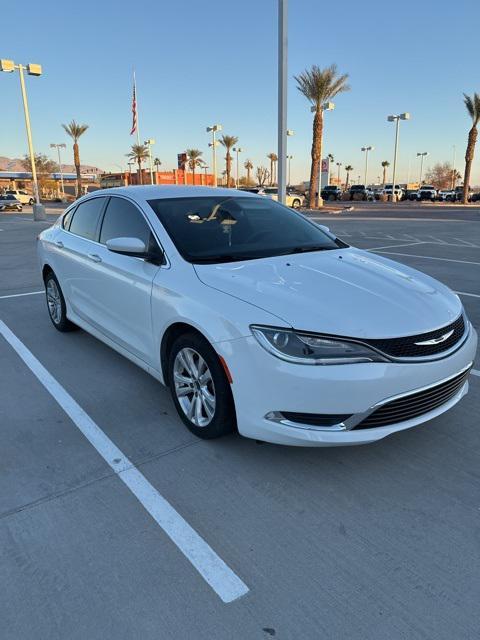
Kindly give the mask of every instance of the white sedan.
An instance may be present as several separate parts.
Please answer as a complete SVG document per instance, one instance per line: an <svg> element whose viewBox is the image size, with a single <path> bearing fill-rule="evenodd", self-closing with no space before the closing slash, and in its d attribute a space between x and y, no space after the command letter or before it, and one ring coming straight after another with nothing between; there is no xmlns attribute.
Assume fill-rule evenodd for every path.
<svg viewBox="0 0 480 640"><path fill-rule="evenodd" d="M349 246L322 227L269 198L230 189L143 186L97 191L73 203L52 227L39 234L38 251L50 317L57 330L66 331L80 326L170 387L175 407L186 426L199 437L214 438L235 430L246 437L285 444L315 446L367 443L428 421L452 407L467 393L469 372L476 353L477 336L457 296L444 285L408 267Z"/></svg>

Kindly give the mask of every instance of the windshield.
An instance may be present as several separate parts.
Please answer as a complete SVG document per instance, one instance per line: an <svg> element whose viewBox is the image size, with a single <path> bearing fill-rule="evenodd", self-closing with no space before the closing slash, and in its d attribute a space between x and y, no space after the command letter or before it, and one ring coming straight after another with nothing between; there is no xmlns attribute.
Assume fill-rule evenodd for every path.
<svg viewBox="0 0 480 640"><path fill-rule="evenodd" d="M313 251L331 250L346 247L344 243L329 236L314 223L279 203L263 197L216 197L207 197L163 199L149 200L150 205L160 220L182 256L188 261L193 263L212 262L227 262Z"/></svg>

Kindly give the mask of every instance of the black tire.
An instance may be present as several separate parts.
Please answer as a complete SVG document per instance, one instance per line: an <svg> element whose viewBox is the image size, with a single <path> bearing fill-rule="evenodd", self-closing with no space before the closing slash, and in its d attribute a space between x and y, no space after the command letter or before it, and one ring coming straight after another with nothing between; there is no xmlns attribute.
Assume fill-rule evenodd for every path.
<svg viewBox="0 0 480 640"><path fill-rule="evenodd" d="M236 430L236 414L230 384L218 355L209 343L201 336L193 332L181 335L174 341L168 356L168 379L173 401L180 417L187 428L196 436L203 439L211 439L223 436ZM213 414L208 423L202 426L198 425L187 416L186 409L180 403L174 374L175 368L181 366L181 354L186 354L185 350L194 352L201 357L208 368L212 384L209 390L211 395L212 389L215 402ZM188 386L192 388L192 392L184 393L182 403L194 403L197 395L197 402L202 403L202 411L206 405L201 397L201 386L191 387L188 383L178 382L183 385L180 391L184 391ZM188 380L188 370L185 370L186 375ZM208 415L204 411L206 420Z"/></svg>
<svg viewBox="0 0 480 640"><path fill-rule="evenodd" d="M31 206L33 206L34 202L35 202L33 198L30 198L29 203L27 203Z"/></svg>
<svg viewBox="0 0 480 640"><path fill-rule="evenodd" d="M294 199L292 203L292 208L295 209L299 209L301 205L301 201L298 199Z"/></svg>
<svg viewBox="0 0 480 640"><path fill-rule="evenodd" d="M49 271L44 278L48 313L53 325L59 332L68 332L77 329L77 326L68 320L66 313L66 305L63 293L56 277L52 271ZM53 293L55 290L58 294L58 300L53 301ZM55 304L55 312L53 307Z"/></svg>

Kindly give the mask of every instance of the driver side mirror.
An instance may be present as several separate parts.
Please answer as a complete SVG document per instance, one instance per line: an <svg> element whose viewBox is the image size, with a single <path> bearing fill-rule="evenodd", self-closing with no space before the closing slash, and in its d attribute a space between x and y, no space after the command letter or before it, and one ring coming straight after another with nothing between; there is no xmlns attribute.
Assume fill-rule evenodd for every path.
<svg viewBox="0 0 480 640"><path fill-rule="evenodd" d="M134 257L142 258L156 264L165 264L165 259L163 253L159 248L157 251L149 251L145 243L141 239L130 237L120 237L111 239L106 242L106 246L108 250L117 253Z"/></svg>
<svg viewBox="0 0 480 640"><path fill-rule="evenodd" d="M317 226L331 238L334 240L338 239L337 238L330 230L329 227L319 224Z"/></svg>

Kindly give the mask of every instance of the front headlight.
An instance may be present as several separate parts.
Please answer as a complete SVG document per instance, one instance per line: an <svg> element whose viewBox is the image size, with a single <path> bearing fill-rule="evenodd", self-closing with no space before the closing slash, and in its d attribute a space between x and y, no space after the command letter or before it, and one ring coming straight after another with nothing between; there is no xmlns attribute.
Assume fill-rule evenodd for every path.
<svg viewBox="0 0 480 640"><path fill-rule="evenodd" d="M254 336L262 347L274 356L292 363L315 365L325 365L375 362L389 362L387 358L366 346L359 343L327 338L319 335L307 334L287 329L252 325L251 329Z"/></svg>

